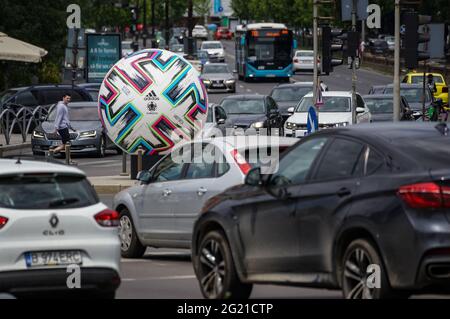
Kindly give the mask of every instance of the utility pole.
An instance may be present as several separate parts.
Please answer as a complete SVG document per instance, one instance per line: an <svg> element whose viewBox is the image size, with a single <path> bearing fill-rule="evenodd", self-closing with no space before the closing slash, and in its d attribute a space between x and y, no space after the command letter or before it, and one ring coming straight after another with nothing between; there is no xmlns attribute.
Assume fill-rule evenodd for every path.
<svg viewBox="0 0 450 319"><path fill-rule="evenodd" d="M355 61L353 61L352 66L352 124L356 124L357 120L357 116L356 109L357 105L356 100L356 83L357 79L356 72L356 65ZM352 11L352 31L355 32L357 31L357 0L353 0Z"/></svg>
<svg viewBox="0 0 450 319"><path fill-rule="evenodd" d="M188 0L188 23L187 30L188 28L187 41L187 49L189 57L192 57L194 53L194 45L192 35L192 31L194 27L193 22L193 0Z"/></svg>
<svg viewBox="0 0 450 319"><path fill-rule="evenodd" d="M157 46L155 36L155 23L156 25L155 18L155 1L157 0L151 0L151 8L152 32L152 48L156 48Z"/></svg>
<svg viewBox="0 0 450 319"><path fill-rule="evenodd" d="M319 83L318 82L318 70L316 65L318 60L318 5L318 0L313 0L313 41L314 59L314 63L313 90L313 95L314 107L317 100L317 91ZM317 118L317 122L319 122L319 111L317 107L316 108Z"/></svg>
<svg viewBox="0 0 450 319"><path fill-rule="evenodd" d="M74 46L72 50L73 54L72 73L72 88L74 87L77 75L78 64L78 60L79 46L78 40L80 29L76 28L74 28Z"/></svg>
<svg viewBox="0 0 450 319"><path fill-rule="evenodd" d="M401 113L400 106L400 23L401 25L400 18L400 0L395 0L395 41L394 64L394 82L393 113L393 122L400 121L400 111Z"/></svg>
<svg viewBox="0 0 450 319"><path fill-rule="evenodd" d="M147 46L147 38L148 34L147 29L147 0L143 0L143 42L144 50Z"/></svg>
<svg viewBox="0 0 450 319"><path fill-rule="evenodd" d="M169 12L170 0L165 0L165 38L166 46L168 49L170 39L169 32Z"/></svg>

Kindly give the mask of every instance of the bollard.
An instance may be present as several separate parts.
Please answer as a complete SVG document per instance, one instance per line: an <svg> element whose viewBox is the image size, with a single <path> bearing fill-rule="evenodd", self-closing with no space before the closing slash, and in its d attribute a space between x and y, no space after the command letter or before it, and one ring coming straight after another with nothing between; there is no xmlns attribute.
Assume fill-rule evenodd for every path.
<svg viewBox="0 0 450 319"><path fill-rule="evenodd" d="M47 157L47 162L52 161L54 161L54 151L53 149L49 149Z"/></svg>
<svg viewBox="0 0 450 319"><path fill-rule="evenodd" d="M142 162L143 158L143 154L144 152L142 148L143 147L139 147L138 152L138 157L137 166L138 170L137 168L138 173L142 171L143 169L143 164Z"/></svg>
<svg viewBox="0 0 450 319"><path fill-rule="evenodd" d="M121 172L120 176L129 176L129 174L127 172L127 154L128 153L124 152L122 154L122 174Z"/></svg>
<svg viewBox="0 0 450 319"><path fill-rule="evenodd" d="M65 156L66 161L66 165L70 165L71 161L70 145L71 144L67 143L65 145L65 152L66 158Z"/></svg>

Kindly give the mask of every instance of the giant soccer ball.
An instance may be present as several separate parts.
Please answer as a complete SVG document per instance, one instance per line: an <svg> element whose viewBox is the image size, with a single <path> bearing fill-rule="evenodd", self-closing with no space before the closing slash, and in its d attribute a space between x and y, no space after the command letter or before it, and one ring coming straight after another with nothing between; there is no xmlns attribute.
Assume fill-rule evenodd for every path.
<svg viewBox="0 0 450 319"><path fill-rule="evenodd" d="M190 141L200 134L206 119L208 107L206 91L198 73L191 64L181 57L171 52L157 49L142 50L121 60L109 71L102 84L99 94L99 115L110 139L124 151L131 154L136 154L141 147L147 155L165 155L178 143L184 141Z"/></svg>

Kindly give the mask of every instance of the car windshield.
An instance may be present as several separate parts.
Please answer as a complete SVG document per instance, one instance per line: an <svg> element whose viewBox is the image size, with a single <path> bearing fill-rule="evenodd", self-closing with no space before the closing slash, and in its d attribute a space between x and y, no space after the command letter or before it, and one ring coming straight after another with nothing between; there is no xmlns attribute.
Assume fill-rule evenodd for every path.
<svg viewBox="0 0 450 319"><path fill-rule="evenodd" d="M131 49L131 44L133 43L127 42L123 42L122 45L122 49L126 49L125 50Z"/></svg>
<svg viewBox="0 0 450 319"><path fill-rule="evenodd" d="M411 76L411 83L414 84L422 84L423 82L423 75L418 75L416 76ZM438 76L434 75L436 76L433 76L433 83L437 83L442 84L444 83L442 79L442 77ZM428 83L428 78L426 78L426 83Z"/></svg>
<svg viewBox="0 0 450 319"><path fill-rule="evenodd" d="M324 105L320 107L320 112L351 112L351 102L350 98L346 97L338 97L330 96L328 97L323 97ZM310 106L313 106L313 97L304 97L301 101L297 107L296 112L308 112Z"/></svg>
<svg viewBox="0 0 450 319"><path fill-rule="evenodd" d="M204 74L209 74L226 73L230 73L227 65L205 65L203 71Z"/></svg>
<svg viewBox="0 0 450 319"><path fill-rule="evenodd" d="M209 108L207 115L207 117L206 122L209 123L213 123L213 109L211 108Z"/></svg>
<svg viewBox="0 0 450 319"><path fill-rule="evenodd" d="M176 52L184 52L184 46L182 45L173 45L171 49L171 51Z"/></svg>
<svg viewBox="0 0 450 319"><path fill-rule="evenodd" d="M298 102L308 93L312 91L312 87L288 87L286 88L275 88L272 93L272 98L277 102L287 102L294 101Z"/></svg>
<svg viewBox="0 0 450 319"><path fill-rule="evenodd" d="M390 98L383 99L379 98L374 99L370 98L365 98L366 106L371 110L369 111L373 114L389 113L393 113L393 100Z"/></svg>
<svg viewBox="0 0 450 319"><path fill-rule="evenodd" d="M11 97L15 95L18 91L14 90L9 90L2 92L0 95L0 105L7 102Z"/></svg>
<svg viewBox="0 0 450 319"><path fill-rule="evenodd" d="M71 108L69 103L68 111L69 109L69 117L71 121L97 121L99 120L98 109L94 107L81 107ZM56 107L54 107L49 114L48 119L48 121L54 121L56 117Z"/></svg>
<svg viewBox="0 0 450 319"><path fill-rule="evenodd" d="M28 209L39 210L77 208L87 207L97 204L99 201L87 179L82 176L69 176L50 174L40 174L30 175L11 176L0 178L0 207L5 208L21 210Z"/></svg>
<svg viewBox="0 0 450 319"><path fill-rule="evenodd" d="M314 55L313 51L309 52L311 51L301 51L296 53L296 57L313 57Z"/></svg>
<svg viewBox="0 0 450 319"><path fill-rule="evenodd" d="M203 43L201 48L204 50L205 49L222 49L222 45L219 43Z"/></svg>
<svg viewBox="0 0 450 319"><path fill-rule="evenodd" d="M222 102L222 106L228 114L265 114L264 99L246 100L229 99Z"/></svg>
<svg viewBox="0 0 450 319"><path fill-rule="evenodd" d="M409 103L418 103L422 102L422 97L423 89L421 88L401 88L401 95L403 95ZM425 97L426 102L430 102L431 100L431 96L429 90L425 90ZM386 88L385 94L393 94L393 88Z"/></svg>

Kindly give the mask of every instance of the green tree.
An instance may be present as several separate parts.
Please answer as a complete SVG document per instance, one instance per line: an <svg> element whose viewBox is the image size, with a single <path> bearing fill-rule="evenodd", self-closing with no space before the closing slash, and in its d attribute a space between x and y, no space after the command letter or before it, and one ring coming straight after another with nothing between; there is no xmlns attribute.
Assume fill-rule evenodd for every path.
<svg viewBox="0 0 450 319"><path fill-rule="evenodd" d="M204 18L204 25L207 25L207 19L210 13L211 9L211 0L194 0L193 2L194 12L198 14L200 16Z"/></svg>

